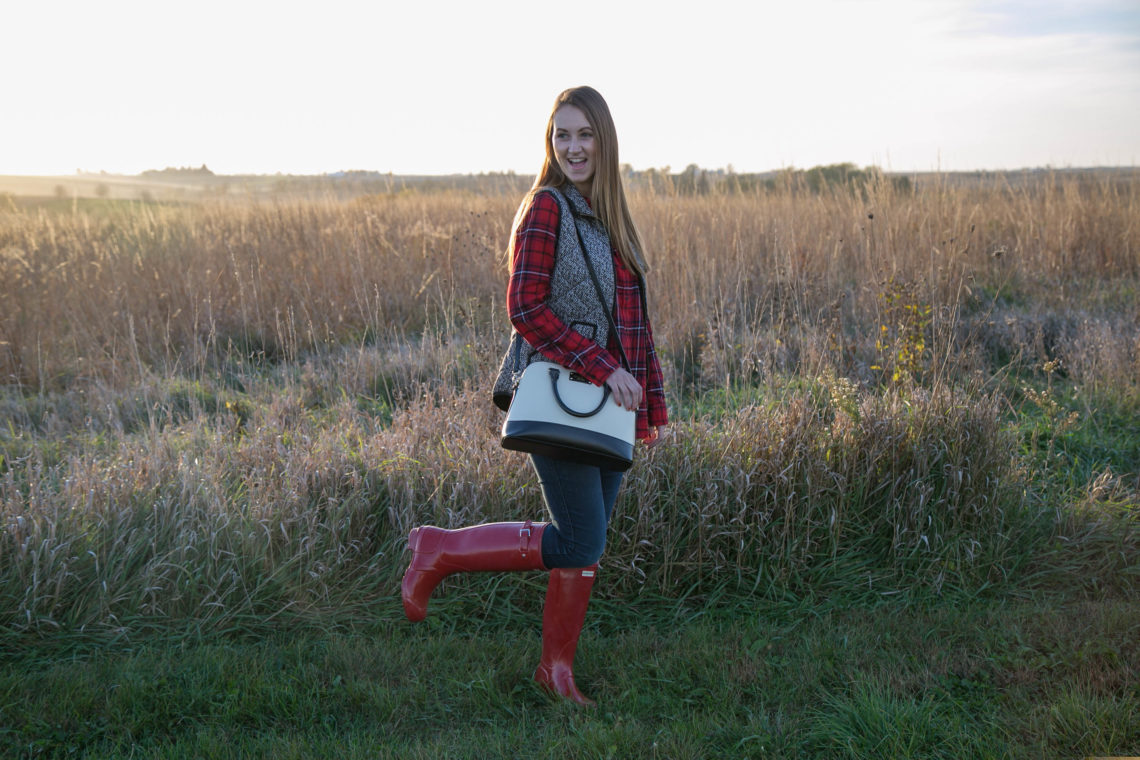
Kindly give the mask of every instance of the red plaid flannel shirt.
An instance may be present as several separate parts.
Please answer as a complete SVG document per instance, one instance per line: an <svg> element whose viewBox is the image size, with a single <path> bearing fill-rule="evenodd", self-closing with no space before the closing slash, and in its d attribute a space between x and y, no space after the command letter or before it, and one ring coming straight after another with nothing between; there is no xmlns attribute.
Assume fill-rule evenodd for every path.
<svg viewBox="0 0 1140 760"><path fill-rule="evenodd" d="M515 258L512 262L507 298L509 316L513 325L527 342L550 360L576 371L600 387L621 364L617 341L619 336L630 364L631 372L645 390L637 416L637 439L649 437L651 427L664 426L668 421L662 377L648 316L644 311L637 276L626 268L615 249L613 253L616 293L615 319L618 336L610 334L607 349L572 329L558 318L547 305L555 259L561 207L548 191L537 194L516 232Z"/></svg>

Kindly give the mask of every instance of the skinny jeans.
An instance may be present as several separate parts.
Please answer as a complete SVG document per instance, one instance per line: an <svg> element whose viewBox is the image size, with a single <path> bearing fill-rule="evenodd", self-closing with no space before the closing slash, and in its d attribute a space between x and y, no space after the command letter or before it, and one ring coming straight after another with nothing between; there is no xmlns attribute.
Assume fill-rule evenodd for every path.
<svg viewBox="0 0 1140 760"><path fill-rule="evenodd" d="M604 550L608 525L624 473L595 466L564 461L536 454L530 454L531 463L538 476L544 499L549 513L550 523L542 535L542 562L548 569L588 567L598 562Z"/></svg>

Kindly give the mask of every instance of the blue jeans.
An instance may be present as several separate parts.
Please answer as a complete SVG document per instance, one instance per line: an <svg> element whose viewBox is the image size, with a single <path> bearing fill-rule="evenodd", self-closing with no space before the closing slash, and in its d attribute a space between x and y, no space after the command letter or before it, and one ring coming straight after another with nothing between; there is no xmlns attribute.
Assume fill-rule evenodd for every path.
<svg viewBox="0 0 1140 760"><path fill-rule="evenodd" d="M544 565L549 569L586 567L597 563L605 547L606 531L624 473L592 466L559 460L536 454L530 454L531 462L538 476L551 521L542 536L542 556Z"/></svg>

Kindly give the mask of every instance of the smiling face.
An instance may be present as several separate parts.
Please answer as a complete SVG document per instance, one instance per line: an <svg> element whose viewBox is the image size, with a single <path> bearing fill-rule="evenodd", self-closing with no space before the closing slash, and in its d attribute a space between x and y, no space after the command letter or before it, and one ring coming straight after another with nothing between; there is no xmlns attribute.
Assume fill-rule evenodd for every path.
<svg viewBox="0 0 1140 760"><path fill-rule="evenodd" d="M561 170L584 196L589 197L596 166L597 155L594 130L583 112L577 107L568 104L562 106L555 112L551 137L552 148Z"/></svg>

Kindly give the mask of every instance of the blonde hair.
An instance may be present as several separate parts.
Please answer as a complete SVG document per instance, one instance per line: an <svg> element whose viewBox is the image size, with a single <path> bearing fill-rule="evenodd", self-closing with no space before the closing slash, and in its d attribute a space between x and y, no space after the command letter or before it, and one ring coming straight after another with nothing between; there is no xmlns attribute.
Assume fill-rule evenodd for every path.
<svg viewBox="0 0 1140 760"><path fill-rule="evenodd" d="M552 143L555 113L562 107L568 105L578 108L586 118L594 133L596 149L595 169L591 184L590 201L594 213L605 226L611 242L625 266L642 277L648 270L641 238L630 213L619 168L617 133L609 108L600 93L587 85L568 89L559 94L550 113L545 134L545 155L542 167L521 205L513 223L507 254L512 266L515 252L516 231L535 195L545 189L562 187L568 180L559 165Z"/></svg>

